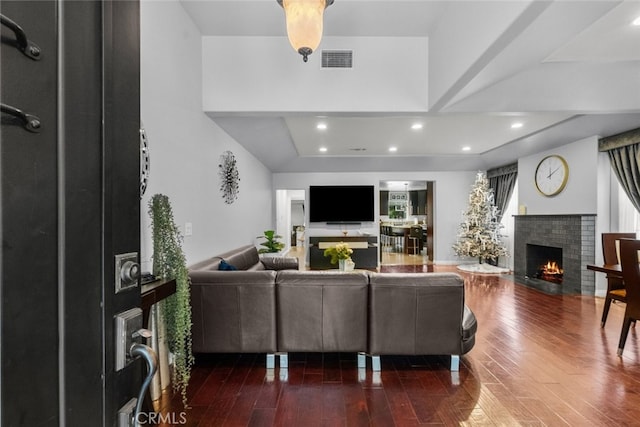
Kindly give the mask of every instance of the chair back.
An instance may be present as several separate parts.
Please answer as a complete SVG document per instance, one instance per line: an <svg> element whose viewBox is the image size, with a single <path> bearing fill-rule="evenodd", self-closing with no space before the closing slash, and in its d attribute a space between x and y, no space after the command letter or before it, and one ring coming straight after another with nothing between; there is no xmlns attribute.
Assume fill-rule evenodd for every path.
<svg viewBox="0 0 640 427"><path fill-rule="evenodd" d="M640 240L632 239L620 239L620 261L622 269L623 280L625 284L627 305L626 314L635 319L640 319L640 265L639 260Z"/></svg>
<svg viewBox="0 0 640 427"><path fill-rule="evenodd" d="M410 231L410 237L413 238L421 239L422 237L422 227L418 226L411 226Z"/></svg>
<svg viewBox="0 0 640 427"><path fill-rule="evenodd" d="M636 233L602 233L602 246L603 252L604 264L620 264L620 259L619 255L620 251L619 244L620 239L636 239Z"/></svg>

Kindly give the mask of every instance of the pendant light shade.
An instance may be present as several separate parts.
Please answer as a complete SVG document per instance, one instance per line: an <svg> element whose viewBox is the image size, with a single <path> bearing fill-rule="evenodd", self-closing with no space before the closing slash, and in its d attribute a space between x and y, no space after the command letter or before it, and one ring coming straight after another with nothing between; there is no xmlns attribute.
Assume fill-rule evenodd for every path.
<svg viewBox="0 0 640 427"><path fill-rule="evenodd" d="M277 0L284 10L288 37L291 44L294 49L303 56L304 62L307 62L309 54L316 50L321 40L323 31L323 18L324 10L335 0Z"/></svg>

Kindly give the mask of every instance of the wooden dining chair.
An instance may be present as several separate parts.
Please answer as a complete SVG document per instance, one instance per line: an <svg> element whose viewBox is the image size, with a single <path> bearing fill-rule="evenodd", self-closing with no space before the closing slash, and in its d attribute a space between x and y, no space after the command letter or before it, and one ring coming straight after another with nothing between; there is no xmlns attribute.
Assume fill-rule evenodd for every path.
<svg viewBox="0 0 640 427"><path fill-rule="evenodd" d="M630 239L620 239L620 257L623 279L625 285L626 295L626 305L623 323L617 353L621 357L627 337L631 324L640 318L640 264L639 262L640 240Z"/></svg>
<svg viewBox="0 0 640 427"><path fill-rule="evenodd" d="M602 233L602 245L604 264L609 265L620 264L619 255L620 250L619 245L620 239L636 239L636 233ZM611 303L614 300L626 303L626 293L623 281L620 277L607 274L607 290L603 310L601 325L604 329Z"/></svg>

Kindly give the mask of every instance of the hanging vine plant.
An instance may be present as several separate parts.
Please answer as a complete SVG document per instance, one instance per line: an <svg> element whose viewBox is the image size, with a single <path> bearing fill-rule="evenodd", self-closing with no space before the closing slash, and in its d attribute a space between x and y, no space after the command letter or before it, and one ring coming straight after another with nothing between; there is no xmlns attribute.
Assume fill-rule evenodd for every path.
<svg viewBox="0 0 640 427"><path fill-rule="evenodd" d="M194 360L192 351L191 322L190 285L185 257L181 245L181 236L178 228L175 223L171 206L167 196L160 194L155 194L149 202L149 212L152 222L153 248L153 273L158 277L176 280L176 293L170 297L162 301L162 308L163 318L167 327L167 332L169 349L174 355L174 369L172 373L172 383L175 392L181 392L183 405L187 405L187 398L186 393Z"/></svg>

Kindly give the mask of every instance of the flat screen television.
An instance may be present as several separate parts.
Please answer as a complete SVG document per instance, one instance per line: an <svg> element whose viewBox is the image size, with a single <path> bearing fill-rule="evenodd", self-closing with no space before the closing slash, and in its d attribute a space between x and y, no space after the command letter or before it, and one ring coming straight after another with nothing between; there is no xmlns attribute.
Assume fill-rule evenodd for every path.
<svg viewBox="0 0 640 427"><path fill-rule="evenodd" d="M374 186L370 185L352 186L310 186L309 197L309 208L310 222L321 222L342 224L347 223L374 222Z"/></svg>

